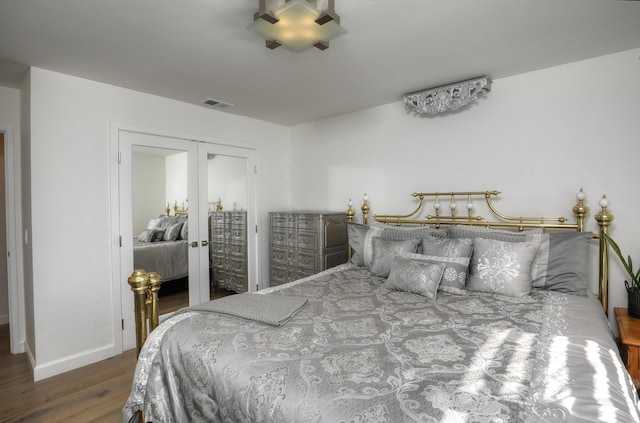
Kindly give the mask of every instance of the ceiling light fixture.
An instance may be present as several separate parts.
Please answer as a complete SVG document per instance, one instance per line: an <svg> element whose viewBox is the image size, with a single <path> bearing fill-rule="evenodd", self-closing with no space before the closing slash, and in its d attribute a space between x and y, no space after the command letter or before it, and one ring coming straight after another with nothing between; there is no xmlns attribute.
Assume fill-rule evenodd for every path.
<svg viewBox="0 0 640 423"><path fill-rule="evenodd" d="M348 32L340 25L340 17L335 13L334 0L259 0L259 10L254 16L254 22L248 26L249 30L265 39L267 48L274 49L280 46L293 53L299 53L313 47L323 50L327 49L330 41Z"/></svg>
<svg viewBox="0 0 640 423"><path fill-rule="evenodd" d="M479 95L485 94L490 91L491 81L486 77L483 77L455 83L448 85L417 92L403 96L406 110L414 112L417 115L427 114L432 115L456 110L477 100Z"/></svg>

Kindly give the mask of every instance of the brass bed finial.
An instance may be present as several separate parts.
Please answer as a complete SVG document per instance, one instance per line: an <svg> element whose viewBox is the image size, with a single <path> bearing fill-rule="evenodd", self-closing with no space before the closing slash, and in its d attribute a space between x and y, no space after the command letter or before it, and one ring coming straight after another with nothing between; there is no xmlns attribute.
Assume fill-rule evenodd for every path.
<svg viewBox="0 0 640 423"><path fill-rule="evenodd" d="M367 224L370 207L367 194L365 193L363 197L363 203L361 207L361 208L363 215L363 224Z"/></svg>
<svg viewBox="0 0 640 423"><path fill-rule="evenodd" d="M351 198L350 197L347 203L348 207L348 208L346 212L347 220L349 222L353 222L353 220L355 216L355 212L352 206L353 206L353 203Z"/></svg>
<svg viewBox="0 0 640 423"><path fill-rule="evenodd" d="M162 281L161 276L154 272L148 273L141 269L136 269L128 279L128 282L134 294L134 306L136 337L136 342L137 356L139 354L149 332L150 332L158 326L159 322L158 294Z"/></svg>

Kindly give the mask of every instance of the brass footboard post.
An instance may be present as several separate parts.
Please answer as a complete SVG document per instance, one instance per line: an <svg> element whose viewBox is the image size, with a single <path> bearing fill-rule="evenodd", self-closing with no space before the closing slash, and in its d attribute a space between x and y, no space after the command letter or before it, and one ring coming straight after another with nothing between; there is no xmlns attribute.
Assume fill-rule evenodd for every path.
<svg viewBox="0 0 640 423"><path fill-rule="evenodd" d="M156 273L152 272L148 274L143 270L139 269L134 271L128 279L128 282L134 294L134 306L136 337L136 343L137 354L138 356L149 332L159 324L158 293L161 283L161 277ZM150 321L147 327L147 319Z"/></svg>
<svg viewBox="0 0 640 423"><path fill-rule="evenodd" d="M608 315L608 286L609 282L608 275L608 253L609 253L607 241L603 235L608 233L608 229L612 222L614 217L607 209L609 202L604 194L602 198L599 202L601 209L595 216L595 219L599 227L599 241L600 245L599 252L599 299L603 307L606 314Z"/></svg>
<svg viewBox="0 0 640 423"><path fill-rule="evenodd" d="M162 281L160 275L154 272L150 272L148 275L149 281L149 291L148 289L149 298L146 300L149 307L148 313L149 323L149 332L153 330L158 326L159 322L158 294Z"/></svg>

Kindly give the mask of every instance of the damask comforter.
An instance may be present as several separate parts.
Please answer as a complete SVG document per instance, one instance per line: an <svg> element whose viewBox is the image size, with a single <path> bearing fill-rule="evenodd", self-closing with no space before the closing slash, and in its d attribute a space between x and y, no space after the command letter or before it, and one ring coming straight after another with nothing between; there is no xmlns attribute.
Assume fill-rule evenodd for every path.
<svg viewBox="0 0 640 423"><path fill-rule="evenodd" d="M343 265L312 277L260 293L267 295L284 295L308 298L307 303L284 326L274 326L222 314L189 311L175 315L153 331L141 352L131 393L123 412L123 422L134 420L142 409L147 421L160 422L587 422L640 422L637 397L630 378L624 368L603 311L594 299L540 290L521 298L478 293L456 295L439 292L434 303L414 294L384 288L384 279L373 276L366 268Z"/></svg>

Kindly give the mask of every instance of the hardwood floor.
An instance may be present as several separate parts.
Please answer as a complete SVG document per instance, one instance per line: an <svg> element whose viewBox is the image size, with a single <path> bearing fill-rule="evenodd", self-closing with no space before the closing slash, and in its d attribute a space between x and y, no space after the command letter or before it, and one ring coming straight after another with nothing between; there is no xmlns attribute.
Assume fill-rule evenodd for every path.
<svg viewBox="0 0 640 423"><path fill-rule="evenodd" d="M136 361L135 349L97 363L34 383L26 354L12 355L10 351L9 326L3 324L0 328L0 423L27 422L67 422L72 423L105 422L121 422L122 416L121 411L130 393ZM185 292L168 295L160 301L166 304L165 311L177 304L184 304ZM232 292L219 289L212 295L212 299L227 295Z"/></svg>
<svg viewBox="0 0 640 423"><path fill-rule="evenodd" d="M9 350L9 325L1 325L0 330L0 422L121 422L122 409L130 392L136 360L134 349L115 357L37 382L33 381L26 354L12 355Z"/></svg>

